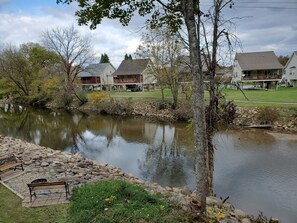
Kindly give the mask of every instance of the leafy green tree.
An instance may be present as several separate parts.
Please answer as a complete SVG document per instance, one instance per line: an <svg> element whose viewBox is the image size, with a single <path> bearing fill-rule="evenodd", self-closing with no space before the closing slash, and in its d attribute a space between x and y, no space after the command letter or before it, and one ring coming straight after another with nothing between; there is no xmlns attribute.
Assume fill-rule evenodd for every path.
<svg viewBox="0 0 297 223"><path fill-rule="evenodd" d="M9 45L2 50L0 54L0 76L2 80L3 87L8 89L9 92L15 94L29 96L30 92L29 85L33 81L30 70L30 66L25 54L16 47Z"/></svg>
<svg viewBox="0 0 297 223"><path fill-rule="evenodd" d="M100 63L110 63L110 61L108 56L105 52L104 54L101 54L100 61Z"/></svg>
<svg viewBox="0 0 297 223"><path fill-rule="evenodd" d="M29 43L25 44L22 44L19 48L11 46L7 46L0 54L0 77L1 81L0 84L6 91L8 93L16 94L20 96L24 96L28 98L29 102L34 102L34 100L39 100L43 97L50 97L57 89L60 85L58 75L55 75L55 69L54 69L59 62L59 57L55 53L48 51L36 43Z"/></svg>

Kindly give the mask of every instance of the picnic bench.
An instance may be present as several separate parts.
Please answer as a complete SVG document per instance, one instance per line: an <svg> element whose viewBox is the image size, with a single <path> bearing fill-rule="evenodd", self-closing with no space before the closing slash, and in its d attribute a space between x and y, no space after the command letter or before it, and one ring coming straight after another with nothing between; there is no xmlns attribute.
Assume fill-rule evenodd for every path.
<svg viewBox="0 0 297 223"><path fill-rule="evenodd" d="M14 170L18 169L19 167L23 172L24 170L22 160L19 162L14 154L7 154L9 155L1 156L0 159L0 172L1 172L14 168ZM0 175L0 179L1 181L1 177Z"/></svg>
<svg viewBox="0 0 297 223"><path fill-rule="evenodd" d="M34 181L29 184L27 184L29 188L30 194L30 202L32 202L32 197L35 196L36 198L36 192L39 191L51 190L60 189L65 189L66 196L66 200L70 194L69 187L68 183L64 181L50 182L34 182Z"/></svg>

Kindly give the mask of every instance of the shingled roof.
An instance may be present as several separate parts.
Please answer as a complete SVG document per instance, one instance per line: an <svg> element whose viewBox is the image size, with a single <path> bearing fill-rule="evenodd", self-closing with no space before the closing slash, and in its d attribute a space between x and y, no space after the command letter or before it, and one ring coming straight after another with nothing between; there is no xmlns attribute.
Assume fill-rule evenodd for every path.
<svg viewBox="0 0 297 223"><path fill-rule="evenodd" d="M277 69L282 69L283 67L278 60L274 52L272 51L265 51L267 52L262 52L242 53L236 53L235 59L237 60L242 70L258 70Z"/></svg>
<svg viewBox="0 0 297 223"><path fill-rule="evenodd" d="M150 59L135 59L133 60L123 60L119 67L118 68L113 75L129 75L142 74L143 72L147 67L150 61Z"/></svg>
<svg viewBox="0 0 297 223"><path fill-rule="evenodd" d="M109 63L99 63L97 64L91 64L87 66L84 70L77 75L79 77L86 77L99 76L104 73L104 71L109 65L113 66Z"/></svg>

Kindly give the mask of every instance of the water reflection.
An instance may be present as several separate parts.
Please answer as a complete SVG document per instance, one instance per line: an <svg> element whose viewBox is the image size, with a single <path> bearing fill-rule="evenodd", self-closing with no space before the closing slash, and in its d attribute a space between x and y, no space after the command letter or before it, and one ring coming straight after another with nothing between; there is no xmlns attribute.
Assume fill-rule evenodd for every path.
<svg viewBox="0 0 297 223"><path fill-rule="evenodd" d="M185 123L168 124L142 120L133 118L122 118L94 115L89 116L81 112L73 113L56 110L34 109L18 106L6 105L0 108L0 134L20 138L44 146L73 153L79 152L84 156L94 160L116 166L143 179L156 182L164 186L186 186L191 189L195 189L194 166L194 150L191 133L188 132ZM297 136L291 135L287 136L260 130L250 130L234 131L230 130L220 132L215 135L214 141L217 149L215 155L214 192L218 195L224 197L230 196L230 201L237 207L245 210L252 214L257 214L260 209L265 215L278 217L284 222L295 222L297 215L295 211L297 204Z"/></svg>

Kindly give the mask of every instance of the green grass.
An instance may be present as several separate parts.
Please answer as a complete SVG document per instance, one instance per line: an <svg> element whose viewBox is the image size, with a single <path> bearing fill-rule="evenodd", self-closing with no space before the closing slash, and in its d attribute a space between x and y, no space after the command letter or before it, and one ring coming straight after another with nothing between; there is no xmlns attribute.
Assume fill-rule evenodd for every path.
<svg viewBox="0 0 297 223"><path fill-rule="evenodd" d="M228 89L224 89L222 92L228 100L234 100L237 105L241 107L297 107L297 105L295 104L292 105L288 103L297 103L297 88L286 88L280 87L282 88L267 90L268 91L262 90L245 90L243 91L248 99L247 101L241 91L237 90ZM161 92L158 88L157 90L146 92L111 92L110 96L117 99L123 99L130 98L131 101L152 101L161 100ZM171 100L171 93L169 89L165 89L165 94L166 100ZM180 100L184 100L185 94L179 93ZM205 90L205 97L207 101L209 97L209 93Z"/></svg>
<svg viewBox="0 0 297 223"><path fill-rule="evenodd" d="M7 223L49 223L47 222L54 223L61 223L65 222L67 211L67 205L56 205L44 207L34 208L28 208L22 207L22 200L2 185L0 183L0 222Z"/></svg>
<svg viewBox="0 0 297 223"><path fill-rule="evenodd" d="M244 90L244 93L250 101L267 102L292 102L297 103L297 89L295 88L279 88L278 90L272 89L274 90L266 90L268 91L262 90ZM246 100L244 96L241 91L237 90L228 89L224 89L223 92L225 95L227 99L234 100Z"/></svg>
<svg viewBox="0 0 297 223"><path fill-rule="evenodd" d="M74 223L89 222L95 223L96 222L104 223L139 222L190 222L187 218L187 214L178 208L171 205L166 202L159 197L154 195L151 195L141 187L122 181L106 181L91 185L85 185L73 191L72 200L69 209L69 221Z"/></svg>

